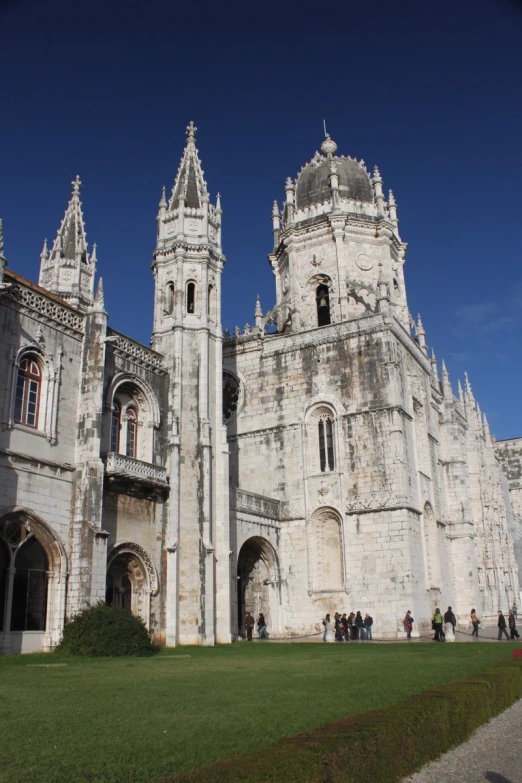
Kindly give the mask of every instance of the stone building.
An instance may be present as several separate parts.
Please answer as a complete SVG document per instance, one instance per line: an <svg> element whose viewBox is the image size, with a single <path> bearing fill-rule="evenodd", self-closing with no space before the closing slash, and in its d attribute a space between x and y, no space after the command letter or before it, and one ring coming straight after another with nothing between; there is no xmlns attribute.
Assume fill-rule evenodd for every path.
<svg viewBox="0 0 522 783"><path fill-rule="evenodd" d="M391 190L386 200L378 168L370 174L362 161L340 155L329 136L294 181L287 179L282 212L274 201L271 263L276 289L276 305L267 313L256 301L253 326L224 335L221 328L222 212L219 197L212 204L202 170L192 122L171 195L161 194L153 266L155 286L152 349L108 327L101 277L96 287L96 245L88 250L78 179L52 247L43 246L38 286L9 269L0 241L0 650L9 651L49 649L58 642L66 616L100 600L127 607L142 618L157 642L168 645L229 643L241 632L246 611L265 613L272 635L289 636L316 632L325 611L360 609L372 612L378 634L400 637L405 609L412 609L418 631L429 627L433 606L451 604L464 624L473 605L486 620L515 601L518 587L509 502L491 436L468 381L455 397L443 363L440 372L420 320L411 323L403 271L406 247L399 234L397 208Z"/></svg>

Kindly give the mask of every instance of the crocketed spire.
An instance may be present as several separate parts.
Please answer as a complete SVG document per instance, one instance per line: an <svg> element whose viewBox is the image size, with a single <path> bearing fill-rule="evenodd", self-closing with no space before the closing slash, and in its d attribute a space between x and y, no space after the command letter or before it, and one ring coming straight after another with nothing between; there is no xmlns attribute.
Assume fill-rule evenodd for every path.
<svg viewBox="0 0 522 783"><path fill-rule="evenodd" d="M207 186L195 143L197 129L191 120L186 130L187 141L177 174L168 206L169 211L177 209L181 198L184 202L185 207L197 209L201 207L203 201L208 200Z"/></svg>

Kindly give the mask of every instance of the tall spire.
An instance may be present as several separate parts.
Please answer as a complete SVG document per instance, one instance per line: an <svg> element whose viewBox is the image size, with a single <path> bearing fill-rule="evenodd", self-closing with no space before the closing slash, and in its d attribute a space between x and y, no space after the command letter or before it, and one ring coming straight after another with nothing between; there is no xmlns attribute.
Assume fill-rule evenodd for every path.
<svg viewBox="0 0 522 783"><path fill-rule="evenodd" d="M186 208L200 209L203 202L208 200L207 186L195 143L197 129L191 120L186 129L187 141L179 168L176 177L171 196L169 200L168 209L172 211L177 209L181 199Z"/></svg>
<svg viewBox="0 0 522 783"><path fill-rule="evenodd" d="M72 304L81 308L89 307L93 303L94 279L96 263L96 252L89 258L80 194L82 184L78 174L71 184L73 188L71 197L50 252L48 254L46 242L40 256L41 260L39 284L66 299Z"/></svg>

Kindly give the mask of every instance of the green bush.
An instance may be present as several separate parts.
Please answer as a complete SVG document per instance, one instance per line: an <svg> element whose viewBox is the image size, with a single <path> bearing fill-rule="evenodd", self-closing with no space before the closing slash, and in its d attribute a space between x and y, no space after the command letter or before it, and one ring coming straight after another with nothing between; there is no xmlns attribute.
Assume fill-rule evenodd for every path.
<svg viewBox="0 0 522 783"><path fill-rule="evenodd" d="M513 704L522 694L522 665L515 662L496 667L474 676L412 696L392 706L346 718L280 741L272 745L197 770L172 779L178 783L196 783L204 779L206 783L274 783L283 780L287 783L395 783L464 741L481 725Z"/></svg>
<svg viewBox="0 0 522 783"><path fill-rule="evenodd" d="M139 618L134 616L129 610L107 605L101 602L85 610L74 616L65 625L61 642L56 648L57 652L64 654L92 656L144 656L152 654L154 648L143 621Z"/></svg>

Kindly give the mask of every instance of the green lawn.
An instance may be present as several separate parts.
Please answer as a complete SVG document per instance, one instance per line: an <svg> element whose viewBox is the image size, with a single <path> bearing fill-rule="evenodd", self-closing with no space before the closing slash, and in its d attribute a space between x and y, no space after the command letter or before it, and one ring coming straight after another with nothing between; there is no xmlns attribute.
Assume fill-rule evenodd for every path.
<svg viewBox="0 0 522 783"><path fill-rule="evenodd" d="M55 655L5 656L0 659L0 783L142 783L159 780L247 750L254 750L281 738L344 716L393 703L406 696L482 670L510 657L513 646L509 643L349 645L242 643L218 648L178 648L144 659L84 659L59 657ZM34 664L68 664L44 668Z"/></svg>

